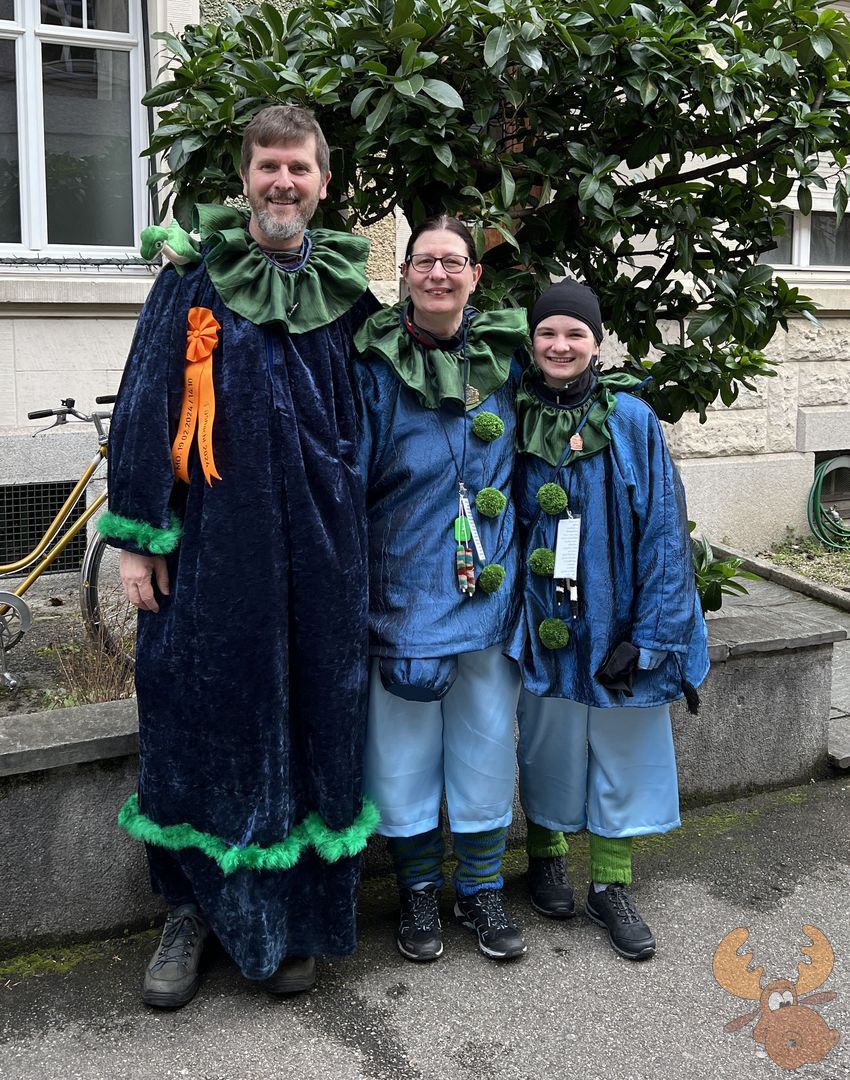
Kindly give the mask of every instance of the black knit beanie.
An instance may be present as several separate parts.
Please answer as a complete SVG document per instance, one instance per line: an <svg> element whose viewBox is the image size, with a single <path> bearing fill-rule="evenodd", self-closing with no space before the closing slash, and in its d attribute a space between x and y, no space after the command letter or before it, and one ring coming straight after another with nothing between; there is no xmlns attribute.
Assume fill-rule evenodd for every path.
<svg viewBox="0 0 850 1080"><path fill-rule="evenodd" d="M549 287L539 298L533 308L530 321L530 327L532 336L539 322L553 315L565 315L573 317L586 324L591 330L597 343L603 340L602 319L597 297L593 290L573 279L565 279Z"/></svg>

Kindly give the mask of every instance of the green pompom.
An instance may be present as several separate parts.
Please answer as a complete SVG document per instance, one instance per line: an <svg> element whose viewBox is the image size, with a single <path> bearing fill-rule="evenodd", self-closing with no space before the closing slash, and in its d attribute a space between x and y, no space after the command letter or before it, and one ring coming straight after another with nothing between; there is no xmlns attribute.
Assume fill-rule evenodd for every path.
<svg viewBox="0 0 850 1080"><path fill-rule="evenodd" d="M494 593L500 589L504 582L506 575L505 568L499 564L489 564L482 569L477 580L477 584L484 592L489 594Z"/></svg>
<svg viewBox="0 0 850 1080"><path fill-rule="evenodd" d="M543 576L553 576L555 565L555 551L545 548L536 548L531 554L528 561L531 569L534 573Z"/></svg>
<svg viewBox="0 0 850 1080"><path fill-rule="evenodd" d="M491 442L503 435L505 429L505 425L501 418L491 412L485 411L478 414L474 419L472 423L472 430L475 435L486 442Z"/></svg>
<svg viewBox="0 0 850 1080"><path fill-rule="evenodd" d="M554 650L562 648L567 645L570 637L570 632L565 622L557 618L548 618L540 623L538 631L541 642L546 648Z"/></svg>
<svg viewBox="0 0 850 1080"><path fill-rule="evenodd" d="M543 511L552 515L559 515L567 508L568 502L567 494L560 485L550 482L542 485L537 492L537 499Z"/></svg>
<svg viewBox="0 0 850 1080"><path fill-rule="evenodd" d="M480 513L485 516L493 518L501 514L505 507L507 502L506 498L501 492L494 488L487 487L480 490L477 494L475 500L475 504Z"/></svg>

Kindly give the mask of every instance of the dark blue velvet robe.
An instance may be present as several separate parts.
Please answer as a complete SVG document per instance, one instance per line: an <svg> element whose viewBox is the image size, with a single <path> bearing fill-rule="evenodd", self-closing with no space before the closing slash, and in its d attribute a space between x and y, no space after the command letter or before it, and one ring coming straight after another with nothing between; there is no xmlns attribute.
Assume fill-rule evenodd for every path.
<svg viewBox="0 0 850 1080"><path fill-rule="evenodd" d="M181 277L172 269L163 270L142 313L115 409L110 438L109 501L113 513L164 529L172 512L183 522L180 546L168 557L171 596L159 597L160 613L140 612L136 672L140 728L139 809L161 827L185 823L237 847L280 843L313 811L334 831L348 828L361 810L361 759L366 707L367 605L365 504L356 451L356 423L349 362L353 332L378 303L367 293L340 319L305 334L291 334L278 324L255 325L224 307L201 263ZM350 953L355 946L355 906L360 856L325 862L309 847L291 870L239 870L226 877L209 856L191 847L175 852L148 846L153 884L169 904L196 898L216 935L247 977L258 979L271 975L285 956ZM216 406L213 453L222 479L206 484L194 449L188 486L174 482L170 450L182 401L188 308L208 306L221 326L213 360ZM112 540L118 546L144 552L132 542Z"/></svg>

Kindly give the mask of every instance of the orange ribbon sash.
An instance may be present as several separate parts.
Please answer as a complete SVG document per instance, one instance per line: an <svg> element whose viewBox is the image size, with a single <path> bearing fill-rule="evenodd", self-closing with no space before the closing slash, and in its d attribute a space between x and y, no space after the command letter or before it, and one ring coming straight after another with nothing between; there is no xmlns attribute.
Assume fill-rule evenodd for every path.
<svg viewBox="0 0 850 1080"><path fill-rule="evenodd" d="M215 413L215 399L212 375L212 353L218 342L218 332L221 328L209 308L193 307L188 312L186 363L184 378L184 394L179 425L172 447L172 458L175 477L189 483L188 459L196 428L200 461L207 484L211 486L213 478L221 480L214 461L212 438Z"/></svg>

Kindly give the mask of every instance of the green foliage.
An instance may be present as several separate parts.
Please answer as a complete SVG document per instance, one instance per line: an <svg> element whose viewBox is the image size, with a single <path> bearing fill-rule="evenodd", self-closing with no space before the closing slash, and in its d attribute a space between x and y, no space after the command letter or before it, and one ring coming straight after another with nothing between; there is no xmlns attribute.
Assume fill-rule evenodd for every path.
<svg viewBox="0 0 850 1080"><path fill-rule="evenodd" d="M710 544L706 537L702 535L699 539L691 537L691 546L697 590L703 612L720 610L724 595L745 595L749 592L739 579L759 580L758 575L740 570L741 560L734 558L720 560L715 558ZM689 531L693 532L696 523L689 521Z"/></svg>
<svg viewBox="0 0 850 1080"><path fill-rule="evenodd" d="M472 430L475 435L486 442L491 442L500 437L504 432L505 428L504 423L499 416L491 412L483 411L476 415L472 423Z"/></svg>
<svg viewBox="0 0 850 1080"><path fill-rule="evenodd" d="M540 640L544 647L553 650L565 647L569 641L570 632L566 624L562 619L554 618L547 618L540 623L538 629Z"/></svg>
<svg viewBox="0 0 850 1080"><path fill-rule="evenodd" d="M171 184L166 198L185 225L191 204L240 194L238 170L241 133L253 113L270 102L313 106L331 142L334 179L323 212L324 224L345 228L376 222L400 206L412 225L442 209L473 219L485 273L477 295L482 305L527 304L555 275L572 274L586 280L599 294L607 325L627 347L626 367L655 376L645 394L661 417L674 422L687 410L706 418L706 406L718 397L728 406L752 377L771 373L760 351L790 316L812 316L814 305L757 261L785 230L779 206L797 184L799 207L807 214L813 190L824 186L824 168L836 176L835 210L840 219L846 209L850 178L844 171L850 142L850 22L815 0L643 0L489 0L306 0L285 16L269 3L230 13L224 23L190 27L178 37L162 33L171 81L154 87L144 100L161 111L149 152L163 155L168 170L153 181Z"/></svg>
<svg viewBox="0 0 850 1080"><path fill-rule="evenodd" d="M485 593L492 594L499 590L503 585L506 575L506 570L502 565L493 563L487 565L482 569L477 581L478 587L482 589Z"/></svg>
<svg viewBox="0 0 850 1080"><path fill-rule="evenodd" d="M532 551L529 557L528 561L530 569L536 574L543 576L553 576L555 565L555 553L552 549L544 548L537 548Z"/></svg>
<svg viewBox="0 0 850 1080"><path fill-rule="evenodd" d="M538 503L543 511L548 514L555 515L561 514L568 506L568 498L566 492L560 485L551 482L543 484L538 490L537 495Z"/></svg>
<svg viewBox="0 0 850 1080"><path fill-rule="evenodd" d="M475 497L475 503L476 507L482 515L493 518L502 513L507 503L507 499L503 493L492 487L487 487L480 490Z"/></svg>

